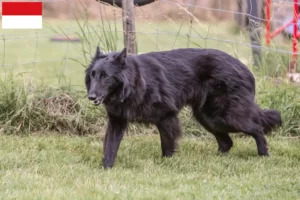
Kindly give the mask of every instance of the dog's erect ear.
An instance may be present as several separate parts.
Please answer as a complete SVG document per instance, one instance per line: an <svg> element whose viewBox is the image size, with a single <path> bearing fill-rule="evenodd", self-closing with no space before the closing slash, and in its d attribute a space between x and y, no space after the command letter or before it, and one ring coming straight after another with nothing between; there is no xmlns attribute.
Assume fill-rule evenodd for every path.
<svg viewBox="0 0 300 200"><path fill-rule="evenodd" d="M94 56L98 57L102 57L100 56L103 55L103 53L101 51L99 46L97 46L96 51L96 55Z"/></svg>
<svg viewBox="0 0 300 200"><path fill-rule="evenodd" d="M94 57L95 58L99 58L101 54L101 52L99 46L96 47L96 51Z"/></svg>
<svg viewBox="0 0 300 200"><path fill-rule="evenodd" d="M122 90L121 90L119 95L120 101L121 102L122 102L127 98L128 98L131 92L129 80L128 82L128 79L122 71L116 78L118 79L118 81L122 83Z"/></svg>
<svg viewBox="0 0 300 200"><path fill-rule="evenodd" d="M96 49L96 56L99 56L101 53L99 46L97 46Z"/></svg>
<svg viewBox="0 0 300 200"><path fill-rule="evenodd" d="M94 61L97 59L104 57L106 56L104 55L103 52L102 53L99 47L100 46L97 46L96 51L93 58Z"/></svg>
<svg viewBox="0 0 300 200"><path fill-rule="evenodd" d="M120 63L124 64L127 56L127 50L125 47L115 58L115 60L119 62Z"/></svg>

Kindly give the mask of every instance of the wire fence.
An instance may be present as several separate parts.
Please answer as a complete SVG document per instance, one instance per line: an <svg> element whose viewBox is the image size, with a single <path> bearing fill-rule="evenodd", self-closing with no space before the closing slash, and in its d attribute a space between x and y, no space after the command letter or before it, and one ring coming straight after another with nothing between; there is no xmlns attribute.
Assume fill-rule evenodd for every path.
<svg viewBox="0 0 300 200"><path fill-rule="evenodd" d="M228 1L229 6L221 0L210 1L206 4L199 0L174 1L168 0L160 0L146 6L136 8L136 29L138 48L138 53L188 47L203 48L216 48L227 52L237 57L250 66L253 61L252 54L253 47L263 51L263 56L275 52L287 56L287 66L292 54L292 43L285 31L272 39L271 45L265 45L265 26L267 19L263 16L259 17L249 14L249 10L253 9L251 3L249 8L244 0ZM1 30L0 37L0 67L5 71L9 69L30 73L35 72L39 69L37 76L42 74L44 76L56 74L58 68L68 71L78 72L83 69L80 64L73 61L84 60L84 54L94 52L93 47L101 41L105 43L109 42L101 38L111 34L112 36L110 44L114 44L116 49L123 48L121 9L91 1L78 3L74 6L76 0L43 0L45 13L51 17L43 16L43 30ZM272 31L284 24L293 14L293 1L272 0L271 19ZM259 32L260 44L256 45L250 42L249 30L239 24L237 20L250 20L254 20L253 28L255 33ZM81 42L59 41L64 35L73 38L79 38ZM238 10L238 3L242 4L242 8ZM83 49L84 45L88 45L89 49ZM264 13L265 4L261 9ZM48 69L46 71L40 70L44 68ZM60 17L62 12L65 17ZM205 14L206 19L202 19Z"/></svg>

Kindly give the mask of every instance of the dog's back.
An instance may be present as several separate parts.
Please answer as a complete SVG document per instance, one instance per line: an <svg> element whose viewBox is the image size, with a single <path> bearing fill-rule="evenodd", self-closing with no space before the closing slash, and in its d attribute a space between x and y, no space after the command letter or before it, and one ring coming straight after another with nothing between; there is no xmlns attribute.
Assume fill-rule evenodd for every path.
<svg viewBox="0 0 300 200"><path fill-rule="evenodd" d="M168 51L156 52L152 52L135 56L133 56L129 59L129 63L135 66L139 69L146 80L152 83L162 84L167 85L171 90L169 91L179 95L186 95L192 93L189 91L193 90L193 93L197 95L198 92L203 93L203 91L199 91L199 89L206 86L210 86L226 84L226 89L230 91L231 93L235 91L241 92L238 88L243 88L242 92L246 93L254 98L255 92L255 81L253 75L246 66L237 59L221 51L214 49L183 48ZM214 88L205 88L209 90Z"/></svg>

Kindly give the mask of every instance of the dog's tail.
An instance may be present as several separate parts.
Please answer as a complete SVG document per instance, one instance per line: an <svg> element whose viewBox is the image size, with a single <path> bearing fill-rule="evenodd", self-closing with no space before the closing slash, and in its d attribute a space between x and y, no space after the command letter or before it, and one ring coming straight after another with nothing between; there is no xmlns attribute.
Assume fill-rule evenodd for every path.
<svg viewBox="0 0 300 200"><path fill-rule="evenodd" d="M269 109L265 109L261 111L261 119L262 125L264 129L264 134L268 134L269 133L274 129L282 125L282 120L280 112L276 110Z"/></svg>

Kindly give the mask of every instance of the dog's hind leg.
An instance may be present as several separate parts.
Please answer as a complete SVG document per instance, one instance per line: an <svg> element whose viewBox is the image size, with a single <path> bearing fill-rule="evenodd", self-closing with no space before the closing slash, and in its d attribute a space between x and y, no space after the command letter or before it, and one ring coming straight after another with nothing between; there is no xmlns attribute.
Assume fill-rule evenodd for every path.
<svg viewBox="0 0 300 200"><path fill-rule="evenodd" d="M193 106L195 107L192 107L194 117L206 130L214 135L217 141L218 145L218 151L223 153L227 153L231 148L233 146L233 142L228 133L229 132L222 132L214 130L214 124L210 124L210 125L204 120L202 114L201 116L201 111L198 111L197 106ZM210 122L213 123L212 119Z"/></svg>
<svg viewBox="0 0 300 200"><path fill-rule="evenodd" d="M218 145L218 151L222 153L226 153L230 150L233 145L233 142L228 133L224 132L214 132L216 133L212 133L215 137L217 141Z"/></svg>
<svg viewBox="0 0 300 200"><path fill-rule="evenodd" d="M243 130L243 132L251 136L255 139L257 145L258 155L263 156L269 156L268 148L268 144L266 139L264 135L263 128L263 127L256 126L253 128Z"/></svg>
<svg viewBox="0 0 300 200"><path fill-rule="evenodd" d="M109 117L109 119L105 137L104 142L103 150L104 152L103 163L103 167L105 168L109 168L113 167L114 162L117 155L118 150L125 131L127 127L128 122L118 118L113 117Z"/></svg>
<svg viewBox="0 0 300 200"><path fill-rule="evenodd" d="M177 140L180 138L181 134L181 126L179 120L177 116L170 116L162 120L158 123L156 125L159 131L160 135L162 152L163 157L169 157L173 156L177 146Z"/></svg>

